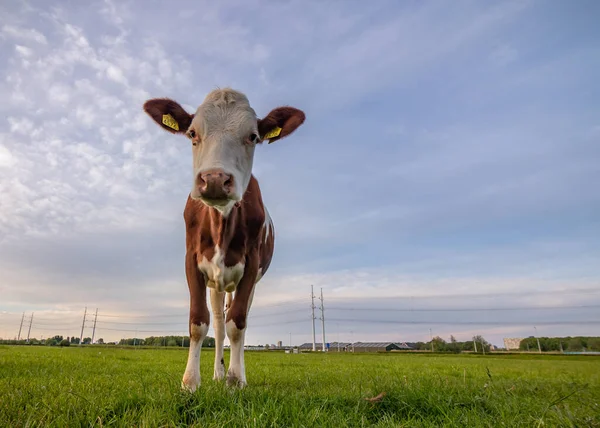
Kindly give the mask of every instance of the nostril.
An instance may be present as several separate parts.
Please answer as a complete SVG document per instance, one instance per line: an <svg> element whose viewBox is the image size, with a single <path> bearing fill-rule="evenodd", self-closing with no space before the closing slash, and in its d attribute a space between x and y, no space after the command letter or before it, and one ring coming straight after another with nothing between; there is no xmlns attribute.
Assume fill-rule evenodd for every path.
<svg viewBox="0 0 600 428"><path fill-rule="evenodd" d="M225 175L226 179L224 182L224 187L227 189L231 189L233 186L233 180L231 176L226 176Z"/></svg>

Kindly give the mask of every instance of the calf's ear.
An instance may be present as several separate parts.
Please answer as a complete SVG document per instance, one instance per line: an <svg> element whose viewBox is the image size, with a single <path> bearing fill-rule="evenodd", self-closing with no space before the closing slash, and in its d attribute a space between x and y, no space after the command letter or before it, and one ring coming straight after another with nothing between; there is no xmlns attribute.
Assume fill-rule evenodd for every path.
<svg viewBox="0 0 600 428"><path fill-rule="evenodd" d="M172 133L185 133L190 125L194 115L187 113L179 103L167 98L155 98L145 102L143 106L144 111L158 124L164 129Z"/></svg>
<svg viewBox="0 0 600 428"><path fill-rule="evenodd" d="M305 115L303 111L289 106L274 108L265 118L258 120L258 130L260 135L261 141L268 140L269 145L270 144L293 133L305 120Z"/></svg>

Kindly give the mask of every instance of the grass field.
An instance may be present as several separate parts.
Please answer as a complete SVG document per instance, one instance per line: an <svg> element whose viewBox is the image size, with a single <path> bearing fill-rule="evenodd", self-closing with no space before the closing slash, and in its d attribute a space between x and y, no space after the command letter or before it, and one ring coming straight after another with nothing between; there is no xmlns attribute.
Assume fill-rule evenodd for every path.
<svg viewBox="0 0 600 428"><path fill-rule="evenodd" d="M193 395L181 393L179 387L187 353L182 349L124 349L87 347L77 348L0 346L0 426L56 426L65 427L88 426L200 426L204 427L245 426L261 427L332 426L470 426L559 426L600 427L600 358L577 356L486 356L403 354L290 354L262 352L247 352L246 361L249 386L242 391L232 390L212 380L212 351L204 349L202 355L202 387ZM370 402L365 399L386 393L380 401Z"/></svg>

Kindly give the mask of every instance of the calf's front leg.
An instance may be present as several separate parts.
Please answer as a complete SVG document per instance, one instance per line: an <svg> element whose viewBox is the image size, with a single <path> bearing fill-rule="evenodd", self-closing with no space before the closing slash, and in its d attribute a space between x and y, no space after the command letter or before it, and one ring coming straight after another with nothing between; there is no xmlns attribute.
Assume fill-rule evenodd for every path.
<svg viewBox="0 0 600 428"><path fill-rule="evenodd" d="M213 380L222 380L225 374L224 357L225 322L224 304L225 296L225 292L221 292L211 287L210 292L211 304L214 320L215 342L215 350L214 373Z"/></svg>
<svg viewBox="0 0 600 428"><path fill-rule="evenodd" d="M200 372L200 356L203 341L207 335L210 321L210 317L206 300L206 289L204 277L198 269L196 254L187 253L186 256L186 274L190 295L190 313L189 322L190 344L187 363L182 382L182 388L193 393L201 383Z"/></svg>
<svg viewBox="0 0 600 428"><path fill-rule="evenodd" d="M231 345L230 360L227 375L227 385L232 386L236 386L242 388L247 384L244 361L244 347L247 317L252 302L258 270L258 257L249 257L246 263L244 274L238 285L231 305L227 312L226 323L226 331Z"/></svg>

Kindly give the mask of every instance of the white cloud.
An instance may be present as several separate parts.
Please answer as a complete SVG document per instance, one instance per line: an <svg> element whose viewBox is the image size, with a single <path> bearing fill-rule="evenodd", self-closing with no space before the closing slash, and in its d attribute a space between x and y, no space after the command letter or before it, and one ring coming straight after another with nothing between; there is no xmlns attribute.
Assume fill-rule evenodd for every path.
<svg viewBox="0 0 600 428"><path fill-rule="evenodd" d="M48 97L51 103L61 104L64 107L66 108L71 96L71 89L68 85L61 83L56 83L51 86L48 91Z"/></svg>
<svg viewBox="0 0 600 428"><path fill-rule="evenodd" d="M10 131L15 134L30 135L34 132L35 127L33 121L25 117L21 118L9 117L8 121L10 125Z"/></svg>
<svg viewBox="0 0 600 428"><path fill-rule="evenodd" d="M0 144L0 167L7 168L12 167L16 162L16 160L8 148L2 144Z"/></svg>
<svg viewBox="0 0 600 428"><path fill-rule="evenodd" d="M22 56L28 58L32 56L34 51L30 48L25 46L20 45L16 45L15 47L15 51Z"/></svg>
<svg viewBox="0 0 600 428"><path fill-rule="evenodd" d="M41 44L45 45L48 43L46 37L40 32L35 29L31 28L24 28L15 26L7 25L2 26L2 34L11 38L16 39L27 41L32 41Z"/></svg>

